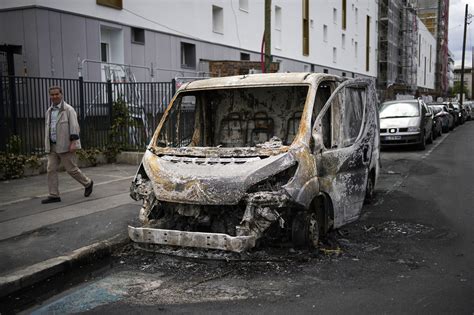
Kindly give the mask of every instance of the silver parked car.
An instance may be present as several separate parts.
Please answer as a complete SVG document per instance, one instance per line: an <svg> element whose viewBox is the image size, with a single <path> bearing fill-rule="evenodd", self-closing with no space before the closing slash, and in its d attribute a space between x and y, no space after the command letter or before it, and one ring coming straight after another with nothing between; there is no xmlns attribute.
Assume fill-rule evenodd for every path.
<svg viewBox="0 0 474 315"><path fill-rule="evenodd" d="M432 143L433 139L432 128L432 115L428 110L426 104L420 99L412 100L400 100L384 102L379 109L380 121L380 137L382 146L397 145L417 145L419 149L424 150L427 143Z"/></svg>

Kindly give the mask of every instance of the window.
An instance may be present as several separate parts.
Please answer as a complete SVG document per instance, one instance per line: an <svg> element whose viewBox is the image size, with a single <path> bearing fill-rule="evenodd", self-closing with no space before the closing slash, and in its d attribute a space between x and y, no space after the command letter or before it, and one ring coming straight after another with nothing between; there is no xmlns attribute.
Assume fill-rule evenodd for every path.
<svg viewBox="0 0 474 315"><path fill-rule="evenodd" d="M363 121L366 99L366 92L365 88L355 87L346 87L339 91L332 99L330 105L323 114L321 122L321 131L325 148L330 149L334 149L346 147L353 145L356 141L363 126ZM317 110L317 103L315 107Z"/></svg>
<svg viewBox="0 0 474 315"><path fill-rule="evenodd" d="M323 69L323 73L328 74L328 69Z"/></svg>
<svg viewBox="0 0 474 315"><path fill-rule="evenodd" d="M239 0L239 9L243 11L247 12L249 11L248 0Z"/></svg>
<svg viewBox="0 0 474 315"><path fill-rule="evenodd" d="M109 60L109 47L108 43L101 43L101 61L104 62L108 62Z"/></svg>
<svg viewBox="0 0 474 315"><path fill-rule="evenodd" d="M333 8L333 23L336 24L337 24L337 9L335 8Z"/></svg>
<svg viewBox="0 0 474 315"><path fill-rule="evenodd" d="M122 0L96 0L96 3L99 5L105 6L117 9L122 9L123 5L122 4Z"/></svg>
<svg viewBox="0 0 474 315"><path fill-rule="evenodd" d="M370 16L367 15L366 22L366 71L369 71L370 69L370 20L371 20Z"/></svg>
<svg viewBox="0 0 474 315"><path fill-rule="evenodd" d="M281 7L277 6L275 6L275 48L280 49L281 49L281 40L282 34L281 36L282 30L282 11Z"/></svg>
<svg viewBox="0 0 474 315"><path fill-rule="evenodd" d="M342 0L342 29L345 30L346 30L346 12L347 0Z"/></svg>
<svg viewBox="0 0 474 315"><path fill-rule="evenodd" d="M335 47L333 47L333 63L337 63L337 48Z"/></svg>
<svg viewBox="0 0 474 315"><path fill-rule="evenodd" d="M323 25L323 41L326 42L327 42L328 38L328 29L327 25Z"/></svg>
<svg viewBox="0 0 474 315"><path fill-rule="evenodd" d="M355 23L357 26L358 22L358 8L355 8Z"/></svg>
<svg viewBox="0 0 474 315"><path fill-rule="evenodd" d="M132 42L135 43L141 44L145 44L145 30L140 28L136 28L132 27Z"/></svg>
<svg viewBox="0 0 474 315"><path fill-rule="evenodd" d="M277 30L281 30L282 24L282 11L281 7L277 6L275 6L275 29Z"/></svg>
<svg viewBox="0 0 474 315"><path fill-rule="evenodd" d="M418 42L418 66L422 65L421 64L421 36L419 33Z"/></svg>
<svg viewBox="0 0 474 315"><path fill-rule="evenodd" d="M339 147L340 137L341 108L342 102L342 91L339 91L334 97L331 102L329 107L322 118L321 123L321 131L325 148L330 149L335 149Z"/></svg>
<svg viewBox="0 0 474 315"><path fill-rule="evenodd" d="M424 84L426 87L426 67L427 59L425 55L424 60L424 72L423 70L424 74Z"/></svg>
<svg viewBox="0 0 474 315"><path fill-rule="evenodd" d="M195 68L196 66L196 49L194 44L193 44L182 42L181 45L181 67L184 68Z"/></svg>
<svg viewBox="0 0 474 315"><path fill-rule="evenodd" d="M345 34L342 34L341 39L341 45L342 49L345 49L346 39L346 38Z"/></svg>
<svg viewBox="0 0 474 315"><path fill-rule="evenodd" d="M250 54L246 53L240 53L240 60L243 61L249 61L250 59Z"/></svg>
<svg viewBox="0 0 474 315"><path fill-rule="evenodd" d="M223 8L216 6L212 5L212 20L213 32L221 34L223 34L224 30L224 15Z"/></svg>
<svg viewBox="0 0 474 315"><path fill-rule="evenodd" d="M354 56L357 61L358 58L358 43L356 40L354 43Z"/></svg>
<svg viewBox="0 0 474 315"><path fill-rule="evenodd" d="M346 72L342 72L342 76L345 77L346 77Z"/></svg>
<svg viewBox="0 0 474 315"><path fill-rule="evenodd" d="M307 56L308 54L309 56L309 0L302 0L303 2L303 55Z"/></svg>
<svg viewBox="0 0 474 315"><path fill-rule="evenodd" d="M345 147L350 146L354 144L359 135L362 124L364 112L366 96L366 92L364 88L358 88L346 87L344 92L345 94L342 118L343 119L342 130L342 146Z"/></svg>
<svg viewBox="0 0 474 315"><path fill-rule="evenodd" d="M430 49L429 60L429 71L431 74L432 70L431 68L432 60L432 45L430 45Z"/></svg>

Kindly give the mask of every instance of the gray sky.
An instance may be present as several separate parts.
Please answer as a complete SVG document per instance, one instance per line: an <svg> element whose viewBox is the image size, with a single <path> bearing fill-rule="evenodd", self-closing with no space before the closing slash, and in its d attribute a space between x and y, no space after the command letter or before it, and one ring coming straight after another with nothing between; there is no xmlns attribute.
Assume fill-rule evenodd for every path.
<svg viewBox="0 0 474 315"><path fill-rule="evenodd" d="M466 4L468 4L468 13L472 14L474 15L474 0L450 0L449 17L449 29L448 34L449 48L454 55L455 62L455 66L461 66L464 24L465 8ZM474 16L470 23L467 27L466 42L465 65L471 66L472 60L472 46L474 46Z"/></svg>

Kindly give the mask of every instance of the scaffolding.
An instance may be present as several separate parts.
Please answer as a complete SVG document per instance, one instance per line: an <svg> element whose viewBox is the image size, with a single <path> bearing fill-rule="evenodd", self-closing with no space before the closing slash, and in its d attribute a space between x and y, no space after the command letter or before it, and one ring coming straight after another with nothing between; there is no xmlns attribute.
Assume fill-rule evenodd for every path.
<svg viewBox="0 0 474 315"><path fill-rule="evenodd" d="M396 93L408 94L412 94L416 91L417 85L417 74L416 59L418 47L417 44L417 30L416 11L413 5L413 1L407 0L379 0L379 58L378 85L379 95L381 99L385 99L394 98Z"/></svg>
<svg viewBox="0 0 474 315"><path fill-rule="evenodd" d="M405 85L408 90L413 93L417 90L417 59L413 57L418 55L418 28L416 11L411 3L405 3L403 8L401 36L402 36L401 43L401 56L400 83Z"/></svg>

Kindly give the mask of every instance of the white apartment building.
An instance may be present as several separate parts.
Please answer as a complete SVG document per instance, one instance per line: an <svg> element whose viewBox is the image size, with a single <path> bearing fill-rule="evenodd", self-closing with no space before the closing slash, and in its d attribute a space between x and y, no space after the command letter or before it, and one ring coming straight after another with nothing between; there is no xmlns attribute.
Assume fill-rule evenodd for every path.
<svg viewBox="0 0 474 315"><path fill-rule="evenodd" d="M21 54L14 54L15 74L20 75L66 78L78 78L79 69L86 80L104 80L106 71L111 68L126 69L120 64L133 65L131 69L138 80L168 80L176 76L195 76L207 72L205 60L243 60L260 61L264 28L265 0L23 0L1 0L0 7L0 45L10 45L21 48ZM325 72L352 77L377 77L377 72L378 8L377 1L367 0L273 0L271 8L271 52L273 60L280 63L279 72L292 71ZM431 86L432 82L429 70L432 64L427 62L426 73L420 79L424 86ZM420 68L424 69L424 58L430 59L428 52L424 51Z"/></svg>
<svg viewBox="0 0 474 315"><path fill-rule="evenodd" d="M435 88L435 83L436 47L436 40L426 27L421 20L417 16L418 34L418 45L417 68L417 86L423 88L434 90Z"/></svg>

